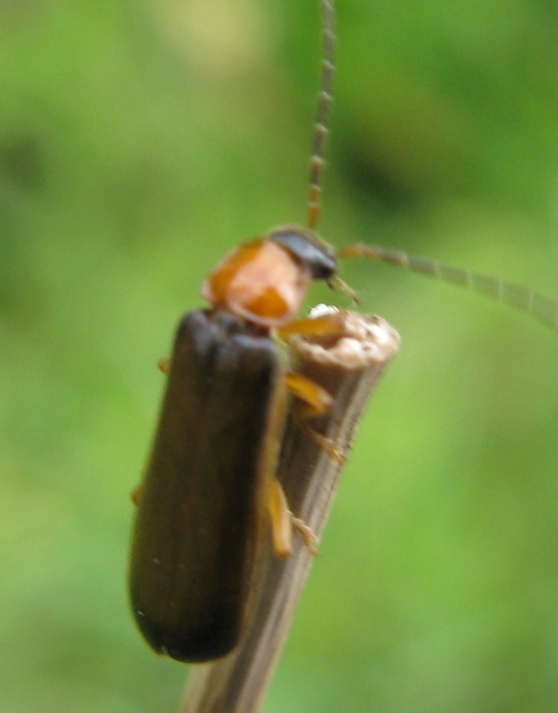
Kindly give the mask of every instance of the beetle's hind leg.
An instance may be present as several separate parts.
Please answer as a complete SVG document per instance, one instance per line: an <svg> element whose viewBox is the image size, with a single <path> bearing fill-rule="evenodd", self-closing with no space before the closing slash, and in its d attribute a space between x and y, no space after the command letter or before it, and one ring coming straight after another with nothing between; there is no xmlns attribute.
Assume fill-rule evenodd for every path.
<svg viewBox="0 0 558 713"><path fill-rule="evenodd" d="M292 553L292 532L294 527L301 535L307 547L314 556L318 554L317 546L319 539L308 525L304 521L293 514L289 507L285 492L276 477L272 482L269 504L271 518L274 549L279 557L286 558Z"/></svg>

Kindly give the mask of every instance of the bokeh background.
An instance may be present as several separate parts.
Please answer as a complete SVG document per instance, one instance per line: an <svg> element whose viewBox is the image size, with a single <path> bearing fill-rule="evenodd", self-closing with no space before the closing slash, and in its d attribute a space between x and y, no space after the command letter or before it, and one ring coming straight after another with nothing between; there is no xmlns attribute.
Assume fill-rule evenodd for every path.
<svg viewBox="0 0 558 713"><path fill-rule="evenodd" d="M320 46L318 0L1 0L0 19L0 713L160 713L177 710L187 668L152 654L136 632L127 609L125 575L132 507L129 498L145 462L164 378L157 370L180 314L200 305L199 286L210 268L230 247L281 222L305 220L307 164L317 88ZM361 293L363 308L388 318L403 336L402 350L381 385L357 440L318 559L264 711L420 713L551 713L558 709L558 335L528 317L453 287L363 261L346 265L342 275ZM357 241L379 242L524 283L558 298L558 4L541 0L390 0L343 0L339 7L338 75L322 234L337 247ZM310 299L347 302L321 288Z"/></svg>

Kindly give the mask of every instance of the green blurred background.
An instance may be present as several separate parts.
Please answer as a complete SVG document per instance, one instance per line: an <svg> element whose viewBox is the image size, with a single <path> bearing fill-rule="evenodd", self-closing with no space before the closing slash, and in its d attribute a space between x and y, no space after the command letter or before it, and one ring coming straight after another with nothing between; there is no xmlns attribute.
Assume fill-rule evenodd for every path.
<svg viewBox="0 0 558 713"><path fill-rule="evenodd" d="M1 0L0 19L0 713L156 713L176 710L187 668L152 655L135 630L126 604L125 575L132 506L128 497L143 469L164 381L154 365L167 351L180 313L200 305L199 286L210 268L233 245L284 221L304 221L308 154L318 81L318 0L97 0ZM402 353L388 371L363 425L288 645L266 702L265 713L369 711L384 713L548 713L558 710L558 336L533 320L461 290L365 261L344 266L343 276L361 293L365 309L386 316L403 335ZM390 0L344 0L339 6L338 76L322 235L339 247L357 241L379 242L524 283L558 298L558 4L544 0ZM335 299L322 287L311 300Z"/></svg>

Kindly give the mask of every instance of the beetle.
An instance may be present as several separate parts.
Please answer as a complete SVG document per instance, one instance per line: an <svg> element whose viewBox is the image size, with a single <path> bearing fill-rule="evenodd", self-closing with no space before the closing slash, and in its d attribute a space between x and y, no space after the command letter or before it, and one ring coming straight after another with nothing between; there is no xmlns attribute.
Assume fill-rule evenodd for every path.
<svg viewBox="0 0 558 713"><path fill-rule="evenodd" d="M149 463L135 498L137 506L129 578L132 609L141 632L155 651L185 662L206 662L226 655L239 643L247 613L247 601L254 569L256 545L270 522L275 550L282 557L289 556L293 526L313 550L316 542L306 525L291 512L275 474L289 392L297 396L301 420L327 411L331 398L321 386L290 372L276 337L311 330L324 334L335 334L336 324L332 317L293 321L313 280L323 280L356 297L337 275L339 258L363 257L383 261L462 285L526 311L552 327L558 327L558 303L530 289L380 247L358 245L334 252L314 231L320 216L322 175L325 164L335 44L333 0L322 0L324 44L321 88L311 161L307 227L284 225L231 251L203 283L202 296L212 306L185 316L179 324L170 361L168 381ZM334 445L307 428L309 434L336 459L344 457Z"/></svg>
<svg viewBox="0 0 558 713"><path fill-rule="evenodd" d="M287 388L306 403L306 416L321 413L330 406L330 396L317 384L296 374L288 374L278 343L271 332L288 326L289 333L306 331L308 321L292 322L311 280L333 278L338 268L335 254L316 239L313 233L294 226L283 226L263 238L241 246L223 260L205 282L201 293L213 306L208 310L197 310L182 319L177 330L159 424L145 478L136 498L138 504L132 550L130 580L132 608L139 628L154 650L184 662L202 662L223 656L237 645L246 613L247 596L253 572L255 547L269 513L276 554L285 558L291 552L291 526L298 528L312 549L315 541L307 527L288 510L286 499L274 474L284 421ZM323 333L335 332L336 320L326 316L312 321L312 328ZM311 432L337 458L335 447Z"/></svg>

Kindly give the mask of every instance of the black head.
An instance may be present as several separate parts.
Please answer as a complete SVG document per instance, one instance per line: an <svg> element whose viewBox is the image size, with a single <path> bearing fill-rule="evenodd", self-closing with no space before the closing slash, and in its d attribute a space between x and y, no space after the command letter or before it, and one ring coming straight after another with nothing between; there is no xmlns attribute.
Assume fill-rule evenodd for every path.
<svg viewBox="0 0 558 713"><path fill-rule="evenodd" d="M318 280L329 280L335 276L338 270L338 266L336 252L321 241L313 231L294 225L285 225L276 229L269 234L268 238L279 244L293 255L308 268L313 279Z"/></svg>

